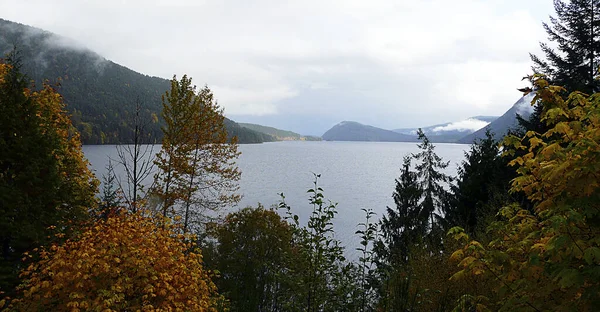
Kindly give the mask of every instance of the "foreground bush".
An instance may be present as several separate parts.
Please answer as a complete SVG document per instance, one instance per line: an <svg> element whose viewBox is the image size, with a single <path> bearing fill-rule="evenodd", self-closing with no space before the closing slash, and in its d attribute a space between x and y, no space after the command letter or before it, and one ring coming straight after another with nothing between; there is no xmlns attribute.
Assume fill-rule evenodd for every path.
<svg viewBox="0 0 600 312"><path fill-rule="evenodd" d="M174 228L168 225L158 226L150 219L135 213L135 215L118 215L98 222L84 231L77 240L69 240L63 245L54 245L48 250L41 251L39 260L23 271L22 276L25 281L20 288L20 297L12 301L9 310L28 311L212 311L211 305L216 297L216 289L202 263L202 257L192 244L186 243L183 236L175 234Z"/></svg>

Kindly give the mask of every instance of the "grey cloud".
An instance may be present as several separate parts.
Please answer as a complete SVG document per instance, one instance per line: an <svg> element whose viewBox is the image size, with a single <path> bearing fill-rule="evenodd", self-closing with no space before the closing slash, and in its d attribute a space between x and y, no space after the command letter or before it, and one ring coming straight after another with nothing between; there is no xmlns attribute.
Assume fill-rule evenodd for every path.
<svg viewBox="0 0 600 312"><path fill-rule="evenodd" d="M38 46L46 46L34 55L28 57L34 65L37 72L48 68L47 60L49 56L48 54L67 53L70 51L86 52L92 61L95 69L101 74L108 63L105 58L90 50L82 43L67 37L52 33L38 28L32 27L23 28L11 23L0 23L3 33L0 38L3 42L3 45L16 47L18 52L21 46L33 47ZM4 55L10 51L0 51Z"/></svg>
<svg viewBox="0 0 600 312"><path fill-rule="evenodd" d="M44 1L0 0L3 17L49 30L74 39L109 59L145 74L170 78L174 74L188 73L198 85L209 84L228 116L241 121L259 122L308 134L320 134L341 120L353 120L385 128L414 127L459 120L475 115L501 115L516 100L521 77L530 71L528 53L537 51L537 42L546 39L540 22L552 11L552 2L545 0L490 0L486 1L460 0L397 1L393 0L314 0L292 1L261 0L255 1L230 0L220 1L161 1L151 4L144 1Z"/></svg>

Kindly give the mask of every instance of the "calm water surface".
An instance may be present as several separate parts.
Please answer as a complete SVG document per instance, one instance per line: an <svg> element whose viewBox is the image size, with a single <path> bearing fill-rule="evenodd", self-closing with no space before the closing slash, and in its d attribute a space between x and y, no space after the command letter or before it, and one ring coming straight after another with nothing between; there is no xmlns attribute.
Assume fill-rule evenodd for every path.
<svg viewBox="0 0 600 312"><path fill-rule="evenodd" d="M399 176L403 155L418 152L416 143L360 142L275 142L253 145L240 145L239 149L242 153L237 163L243 174L240 183L240 192L244 196L238 207L232 207L231 211L248 206L256 206L260 203L267 207L278 203L280 199L278 194L283 192L294 213L299 215L301 222L305 223L313 208L308 203L309 195L306 191L313 186L313 173L322 174L319 183L324 190L325 198L338 204L338 214L334 222L336 235L346 246L347 255L354 257L359 238L354 234L357 229L357 224L364 221L363 208L372 208L377 214L377 219L385 213L385 207L393 205L392 195L395 185L394 179ZM84 146L84 152L99 178L102 174L109 158L116 159L116 146ZM469 150L469 145L437 143L435 152L450 164L445 173L455 176L458 164L464 159L464 151ZM117 174L122 174L122 169L116 167Z"/></svg>

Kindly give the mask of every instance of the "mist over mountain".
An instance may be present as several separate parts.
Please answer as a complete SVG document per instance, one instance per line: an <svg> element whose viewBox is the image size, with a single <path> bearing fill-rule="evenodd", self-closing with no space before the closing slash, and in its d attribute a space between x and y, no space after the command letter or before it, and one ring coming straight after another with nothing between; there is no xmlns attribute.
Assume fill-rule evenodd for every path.
<svg viewBox="0 0 600 312"><path fill-rule="evenodd" d="M170 87L170 80L141 74L108 60L78 43L67 38L36 28L2 19L0 19L0 52L3 56L15 48L22 64L22 71L30 77L39 88L45 80L55 85L67 105L66 109L72 116L73 125L80 131L83 144L108 144L132 142L133 132L131 123L137 100L141 103L142 108L141 115L147 120L145 142L157 142L162 137L161 122L151 122L154 116L159 116L162 108L161 97ZM229 136L237 135L240 143L257 143L276 140L269 135L241 127L231 120L225 121Z"/></svg>
<svg viewBox="0 0 600 312"><path fill-rule="evenodd" d="M323 140L336 141L372 141L395 142L414 142L418 141L417 132L418 128L404 128L388 130L351 121L344 121L329 129L323 136ZM491 122L498 118L494 116L477 116L463 120L434 125L421 128L431 141L435 143L456 143L463 137L472 133L481 128L486 126Z"/></svg>
<svg viewBox="0 0 600 312"><path fill-rule="evenodd" d="M463 120L434 125L421 128L432 142L445 143L455 143L462 138L486 126L491 122L497 119L497 116L475 116ZM391 130L393 131L404 134L416 136L417 130L419 128L403 128Z"/></svg>
<svg viewBox="0 0 600 312"><path fill-rule="evenodd" d="M524 118L528 118L533 111L533 106L530 104L536 94L532 92L527 95L522 97L506 112L495 120L490 123L487 127L484 127L460 139L457 143L470 144L485 137L486 128L490 129L496 139L499 139L506 135L510 129L514 129L518 127L517 114L518 114Z"/></svg>
<svg viewBox="0 0 600 312"><path fill-rule="evenodd" d="M533 107L531 103L535 95L534 92L522 97L507 111L501 117L491 116L477 116L458 121L424 127L421 128L431 141L435 143L451 143L470 144L485 137L485 131L489 128L496 138L499 139L506 135L510 129L515 129L518 127L517 114L527 119L533 111ZM344 121L334 126L323 135L323 140L336 141L380 141L403 142L413 142L417 141L417 132L418 128L400 128L392 130L387 130L371 126L361 124L357 122Z"/></svg>
<svg viewBox="0 0 600 312"><path fill-rule="evenodd" d="M73 40L36 28L0 19L0 52L4 54L16 47L25 73L39 86L47 79L51 83L59 81L58 91L63 97L75 126L81 133L82 140L85 144L130 143L133 134L131 123L136 101L142 102L142 116L149 121L161 113L161 95L170 88L170 83L167 79L141 74L108 60ZM525 117L529 116L531 109L530 103L532 94L521 99L499 118L491 116L477 116L463 120L423 127L423 131L428 135L432 142L470 143L484 135L486 125L499 137L505 135L508 129L517 125L515 117L517 113ZM415 142L417 128L403 128L388 130L348 121L338 124L323 134L323 139L329 140ZM243 127L231 120L225 120L229 135L237 135L240 143L258 143L278 140L277 135L269 133L272 129L263 128L259 132L257 127L249 126ZM273 116L270 124L299 128L301 124L316 130L320 127L308 113L296 121L283 123L277 116ZM157 142L161 136L160 123L149 122L147 126L147 136L143 139L149 142Z"/></svg>

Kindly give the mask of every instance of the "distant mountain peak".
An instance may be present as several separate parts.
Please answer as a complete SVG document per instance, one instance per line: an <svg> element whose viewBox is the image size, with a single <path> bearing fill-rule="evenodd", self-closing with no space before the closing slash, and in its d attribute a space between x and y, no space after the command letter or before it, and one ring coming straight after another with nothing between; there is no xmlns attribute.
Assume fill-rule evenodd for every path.
<svg viewBox="0 0 600 312"><path fill-rule="evenodd" d="M535 92L531 92L526 95L525 95L518 101L514 104L514 105L518 114L524 116L528 116L532 113L533 113L534 108L531 104L532 101L535 96Z"/></svg>
<svg viewBox="0 0 600 312"><path fill-rule="evenodd" d="M500 139L506 135L510 129L518 128L518 122L515 116L518 114L524 118L528 118L530 116L534 109L531 103L535 96L535 92L532 92L518 99L512 107L501 116L492 122L487 126L480 129L462 138L457 142L461 143L470 144L477 140L485 137L486 128L489 127L490 131L494 134L496 139Z"/></svg>
<svg viewBox="0 0 600 312"><path fill-rule="evenodd" d="M334 126L322 135L323 140L332 141L367 141L390 142L412 142L416 141L416 136L412 136L406 135L368 125L364 125L354 121L342 121Z"/></svg>
<svg viewBox="0 0 600 312"><path fill-rule="evenodd" d="M335 126L338 126L350 125L353 124L358 125L362 125L361 123L354 121L342 121Z"/></svg>

